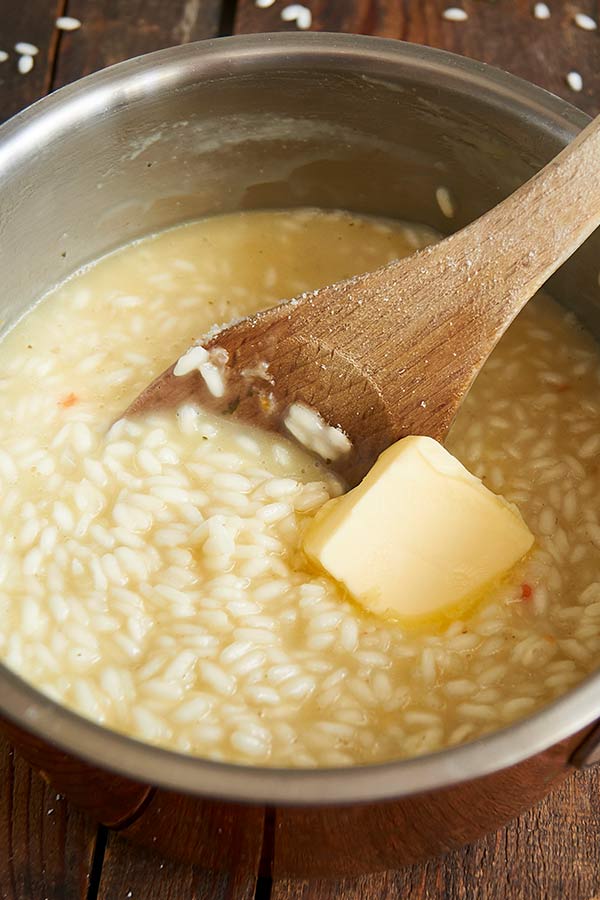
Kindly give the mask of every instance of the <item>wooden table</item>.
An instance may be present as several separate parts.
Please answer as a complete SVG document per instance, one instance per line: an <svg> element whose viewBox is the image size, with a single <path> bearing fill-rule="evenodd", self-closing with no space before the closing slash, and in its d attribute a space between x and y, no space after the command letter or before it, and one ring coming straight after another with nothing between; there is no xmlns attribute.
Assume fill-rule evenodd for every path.
<svg viewBox="0 0 600 900"><path fill-rule="evenodd" d="M0 900L272 900L528 900L600 900L600 773L575 774L560 791L504 829L474 845L424 865L344 882L247 881L234 872L226 876L212 876L196 868L178 865L141 851L96 825L48 787L0 739ZM227 34L295 29L295 25L282 23L280 13L287 0L278 0L268 9L258 9L251 0L13 0L0 0L0 48L10 51L17 40L31 41L41 49L31 74L18 74L15 54L0 66L0 121L46 93L92 71L128 57L178 43ZM303 0L313 13L313 29L374 34L447 48L503 67L567 98L591 114L600 113L600 32L587 32L572 24L575 11L600 18L600 3L593 0L547 0L553 15L545 22L532 16L533 0L461 0L469 18L463 22L445 21L440 13L455 1L433 0ZM84 27L70 34L53 30L55 17L67 13L80 19ZM583 92L574 94L564 79L572 69L583 75Z"/></svg>

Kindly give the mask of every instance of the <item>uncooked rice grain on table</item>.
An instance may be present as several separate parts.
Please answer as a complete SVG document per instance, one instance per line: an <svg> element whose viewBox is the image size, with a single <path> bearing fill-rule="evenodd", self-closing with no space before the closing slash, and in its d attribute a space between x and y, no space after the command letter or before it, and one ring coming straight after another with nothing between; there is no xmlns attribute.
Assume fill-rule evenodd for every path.
<svg viewBox="0 0 600 900"><path fill-rule="evenodd" d="M533 14L536 19L542 20L546 20L550 18L551 14L550 9L546 3L542 2L538 2L534 4L533 10Z"/></svg>
<svg viewBox="0 0 600 900"><path fill-rule="evenodd" d="M580 12L575 14L574 19L575 24L580 28L587 31L592 31L597 30L598 26L596 21L592 17Z"/></svg>
<svg viewBox="0 0 600 900"><path fill-rule="evenodd" d="M570 71L566 77L566 81L568 85L572 90L576 92L580 92L583 88L583 79L580 73L576 71Z"/></svg>
<svg viewBox="0 0 600 900"><path fill-rule="evenodd" d="M444 10L442 14L443 18L449 21L456 22L464 21L468 19L468 15L466 11L460 8L456 7L449 7Z"/></svg>
<svg viewBox="0 0 600 900"><path fill-rule="evenodd" d="M18 54L26 56L36 56L39 52L39 48L35 45L28 42L20 41L15 44L14 47L15 50Z"/></svg>
<svg viewBox="0 0 600 900"><path fill-rule="evenodd" d="M299 29L304 30L310 29L312 22L312 13L308 7L298 4L290 4L282 9L281 14L281 19L285 22L294 22Z"/></svg>
<svg viewBox="0 0 600 900"><path fill-rule="evenodd" d="M79 19L71 16L59 16L55 22L55 26L57 29L69 32L77 30L81 27L82 23Z"/></svg>
<svg viewBox="0 0 600 900"><path fill-rule="evenodd" d="M34 64L34 57L30 55L23 55L19 56L17 65L19 73L25 75L32 71Z"/></svg>

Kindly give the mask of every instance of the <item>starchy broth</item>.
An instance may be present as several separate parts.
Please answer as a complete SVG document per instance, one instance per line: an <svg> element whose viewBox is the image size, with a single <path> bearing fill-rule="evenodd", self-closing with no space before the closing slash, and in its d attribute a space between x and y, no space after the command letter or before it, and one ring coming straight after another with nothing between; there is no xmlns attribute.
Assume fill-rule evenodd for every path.
<svg viewBox="0 0 600 900"><path fill-rule="evenodd" d="M208 758L263 765L305 767L350 765L413 756L465 741L510 723L562 694L595 668L600 650L600 402L600 359L597 346L568 313L547 297L538 296L510 327L464 403L446 446L489 487L517 504L536 538L535 550L468 617L414 633L367 615L345 597L332 581L310 569L299 549L301 532L319 507L342 489L334 475L291 442L203 414L193 406L110 425L142 388L212 326L407 254L435 238L430 230L333 212L299 210L235 214L183 226L125 248L77 275L44 299L2 342L0 360L0 658L35 686L85 716L138 738Z"/></svg>

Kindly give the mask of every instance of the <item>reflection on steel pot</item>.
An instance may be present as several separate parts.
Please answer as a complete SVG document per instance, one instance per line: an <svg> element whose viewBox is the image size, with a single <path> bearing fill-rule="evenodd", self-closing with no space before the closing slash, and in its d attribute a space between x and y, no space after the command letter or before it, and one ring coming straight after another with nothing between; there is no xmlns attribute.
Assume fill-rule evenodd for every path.
<svg viewBox="0 0 600 900"><path fill-rule="evenodd" d="M540 89L475 62L434 50L371 38L291 34L227 39L165 50L103 71L49 97L0 128L0 261L4 276L0 317L8 328L36 298L81 265L132 239L188 219L239 209L316 205L424 222L436 228L461 227L508 194L562 148L587 122L586 116ZM396 866L448 850L493 829L542 797L574 765L597 762L600 736L591 730L600 713L600 675L594 676L536 715L470 744L412 760L340 770L283 771L213 763L145 745L102 728L53 703L0 666L0 707L7 735L53 784L101 821L162 852L218 869L235 866L285 876L348 875ZM594 333L600 334L597 271L600 240L597 234L555 276L550 289L559 298L576 298L575 311ZM450 193L435 200L442 178Z"/></svg>

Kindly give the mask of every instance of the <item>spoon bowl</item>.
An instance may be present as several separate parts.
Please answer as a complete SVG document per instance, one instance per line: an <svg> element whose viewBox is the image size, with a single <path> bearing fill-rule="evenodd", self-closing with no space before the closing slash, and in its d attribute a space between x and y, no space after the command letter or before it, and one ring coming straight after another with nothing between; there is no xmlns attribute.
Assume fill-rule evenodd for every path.
<svg viewBox="0 0 600 900"><path fill-rule="evenodd" d="M125 415L192 402L262 428L294 434L293 413L298 404L310 416L317 431L337 430L340 445L320 454L350 485L357 484L385 448L405 435L420 434L443 440L464 397L493 348L523 306L600 223L600 116L551 162L499 205L446 240L375 270L298 297L216 331L148 386L128 408Z"/></svg>

